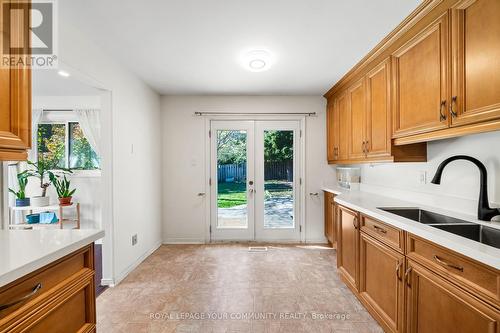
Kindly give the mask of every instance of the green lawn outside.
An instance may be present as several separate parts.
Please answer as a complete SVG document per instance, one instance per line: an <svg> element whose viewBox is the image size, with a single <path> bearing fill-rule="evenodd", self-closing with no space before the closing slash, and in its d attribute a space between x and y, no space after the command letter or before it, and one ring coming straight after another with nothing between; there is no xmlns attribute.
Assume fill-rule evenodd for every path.
<svg viewBox="0 0 500 333"><path fill-rule="evenodd" d="M246 184L241 182L239 183L218 183L218 208L229 208L240 205L246 204L247 200L246 193ZM270 197L280 197L293 195L291 184L284 181L266 181L265 184L266 199Z"/></svg>
<svg viewBox="0 0 500 333"><path fill-rule="evenodd" d="M247 200L246 195L246 183L218 183L218 208L228 208L240 205L246 204Z"/></svg>

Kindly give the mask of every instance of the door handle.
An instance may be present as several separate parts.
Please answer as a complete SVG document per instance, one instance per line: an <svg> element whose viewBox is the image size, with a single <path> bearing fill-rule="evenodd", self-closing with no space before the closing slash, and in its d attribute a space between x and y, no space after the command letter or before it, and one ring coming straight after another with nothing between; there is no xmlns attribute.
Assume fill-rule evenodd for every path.
<svg viewBox="0 0 500 333"><path fill-rule="evenodd" d="M252 187L251 189L249 189L250 194L251 193L255 193L255 191Z"/></svg>
<svg viewBox="0 0 500 333"><path fill-rule="evenodd" d="M197 196L202 197L206 195L206 193L202 192L201 192L197 194Z"/></svg>
<svg viewBox="0 0 500 333"><path fill-rule="evenodd" d="M456 111L454 109L454 105L455 105L457 100L457 96L453 96L450 104L449 110L453 118L456 118L458 115Z"/></svg>
<svg viewBox="0 0 500 333"><path fill-rule="evenodd" d="M308 194L311 196L317 196L320 194L317 192L313 192L315 193L311 192Z"/></svg>

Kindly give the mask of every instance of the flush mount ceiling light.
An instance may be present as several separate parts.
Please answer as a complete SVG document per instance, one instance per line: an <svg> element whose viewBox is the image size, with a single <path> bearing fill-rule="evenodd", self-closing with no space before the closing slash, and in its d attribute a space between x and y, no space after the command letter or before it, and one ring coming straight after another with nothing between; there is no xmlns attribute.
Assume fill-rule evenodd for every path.
<svg viewBox="0 0 500 333"><path fill-rule="evenodd" d="M244 68L250 71L255 72L262 72L267 70L271 67L273 60L271 55L269 51L263 50L254 50L247 52L243 55L241 63Z"/></svg>
<svg viewBox="0 0 500 333"><path fill-rule="evenodd" d="M71 75L67 72L62 70L59 70L58 73L60 76L64 77L68 77Z"/></svg>

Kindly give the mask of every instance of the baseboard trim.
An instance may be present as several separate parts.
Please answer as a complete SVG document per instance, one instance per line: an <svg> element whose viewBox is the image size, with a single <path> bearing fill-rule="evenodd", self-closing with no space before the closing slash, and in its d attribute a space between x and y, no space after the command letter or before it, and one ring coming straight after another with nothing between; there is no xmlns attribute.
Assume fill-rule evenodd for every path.
<svg viewBox="0 0 500 333"><path fill-rule="evenodd" d="M112 279L105 278L101 279L101 285L103 286L114 287L115 285L114 280Z"/></svg>
<svg viewBox="0 0 500 333"><path fill-rule="evenodd" d="M162 242L166 245L181 244L206 244L205 239L199 238L168 238Z"/></svg>
<svg viewBox="0 0 500 333"><path fill-rule="evenodd" d="M163 244L160 242L156 243L151 249L147 251L142 255L135 261L119 274L115 277L113 286L117 286L122 280L141 263L154 252Z"/></svg>

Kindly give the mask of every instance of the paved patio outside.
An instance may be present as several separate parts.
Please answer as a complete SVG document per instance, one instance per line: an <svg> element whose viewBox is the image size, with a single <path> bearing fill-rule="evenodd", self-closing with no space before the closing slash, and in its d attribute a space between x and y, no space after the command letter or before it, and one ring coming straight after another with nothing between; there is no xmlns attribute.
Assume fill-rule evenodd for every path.
<svg viewBox="0 0 500 333"><path fill-rule="evenodd" d="M276 197L271 197L265 200L264 225L265 228L289 228L293 227L293 199L292 194L288 196ZM225 227L245 227L247 222L247 204L226 208L218 208L218 225Z"/></svg>

